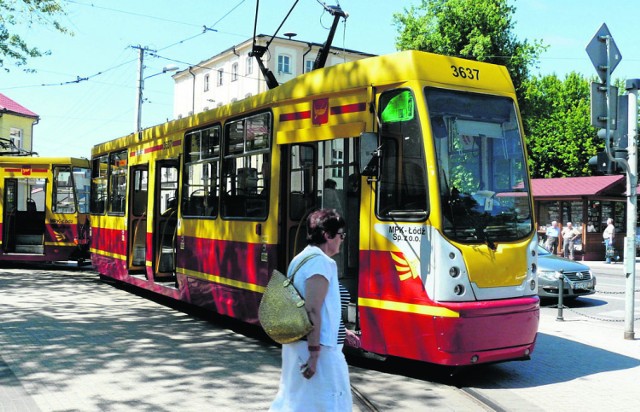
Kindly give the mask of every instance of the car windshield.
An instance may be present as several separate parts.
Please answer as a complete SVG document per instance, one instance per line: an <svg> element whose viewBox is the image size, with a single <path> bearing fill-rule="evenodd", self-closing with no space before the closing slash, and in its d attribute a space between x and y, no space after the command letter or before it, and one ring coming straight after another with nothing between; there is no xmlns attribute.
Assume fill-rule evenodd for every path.
<svg viewBox="0 0 640 412"><path fill-rule="evenodd" d="M547 250L540 246L537 247L538 251L538 255L541 256L550 255L551 253L547 251Z"/></svg>

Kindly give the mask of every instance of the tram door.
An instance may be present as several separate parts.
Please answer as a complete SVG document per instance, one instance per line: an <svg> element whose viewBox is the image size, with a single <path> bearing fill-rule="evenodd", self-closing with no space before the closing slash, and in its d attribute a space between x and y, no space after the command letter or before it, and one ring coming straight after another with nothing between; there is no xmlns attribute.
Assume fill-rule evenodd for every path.
<svg viewBox="0 0 640 412"><path fill-rule="evenodd" d="M127 223L129 240L129 247L128 251L129 255L128 262L130 272L144 271L146 264L146 243L147 221L148 185L148 165L136 166L131 168L131 176L128 211L128 219Z"/></svg>
<svg viewBox="0 0 640 412"><path fill-rule="evenodd" d="M46 190L46 178L30 178L20 179L8 178L4 180L5 188L3 211L2 247L4 252L9 253L36 254L44 255L44 241L46 230L45 222L47 205Z"/></svg>
<svg viewBox="0 0 640 412"><path fill-rule="evenodd" d="M315 144L297 145L289 146L288 159L288 170L284 171L287 178L287 190L286 209L287 213L286 222L286 264L306 246L306 235L305 222L308 215L319 207L318 198L317 167L317 148Z"/></svg>
<svg viewBox="0 0 640 412"><path fill-rule="evenodd" d="M306 246L306 218L313 211L322 208L336 209L348 224L345 228L347 235L343 243L341 252L333 257L337 261L340 281L349 290L353 301L357 296L357 285L359 241L360 180L356 162L355 139L337 139L308 144L297 144L289 146L286 176L288 189L286 225L287 263Z"/></svg>
<svg viewBox="0 0 640 412"><path fill-rule="evenodd" d="M2 248L4 253L13 252L15 249L15 236L17 213L16 215L17 207L17 179L5 179L4 184L5 190L3 202L3 214L2 237Z"/></svg>
<svg viewBox="0 0 640 412"><path fill-rule="evenodd" d="M164 160L156 163L154 199L153 248L154 281L175 281L175 262L178 196L178 171L179 164L177 160Z"/></svg>

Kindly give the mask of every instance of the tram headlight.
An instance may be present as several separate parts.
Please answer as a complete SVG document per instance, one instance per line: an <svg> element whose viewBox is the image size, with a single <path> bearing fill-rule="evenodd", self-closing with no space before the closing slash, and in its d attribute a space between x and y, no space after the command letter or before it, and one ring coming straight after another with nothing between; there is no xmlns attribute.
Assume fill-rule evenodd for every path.
<svg viewBox="0 0 640 412"><path fill-rule="evenodd" d="M531 280L530 283L530 289L531 291L535 291L536 289L536 282L535 280Z"/></svg>
<svg viewBox="0 0 640 412"><path fill-rule="evenodd" d="M454 266L449 269L449 275L453 278L457 278L460 274L460 270L458 267Z"/></svg>

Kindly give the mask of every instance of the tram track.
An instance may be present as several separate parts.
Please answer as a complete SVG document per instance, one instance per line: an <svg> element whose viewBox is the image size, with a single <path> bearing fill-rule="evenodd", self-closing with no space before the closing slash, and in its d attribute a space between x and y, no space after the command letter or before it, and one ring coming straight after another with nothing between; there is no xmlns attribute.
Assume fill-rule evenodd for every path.
<svg viewBox="0 0 640 412"><path fill-rule="evenodd" d="M443 403L456 410L456 405L470 411L503 412L508 411L503 406L491 399L472 387L466 386L461 386L452 382L445 383L436 379L433 381L425 381L420 386L420 392L434 390L432 386L437 385L438 395L432 398L432 400L437 399L437 403ZM354 412L378 412L388 410L389 406L389 400L387 397L385 404L381 404L376 400L378 392L368 397L367 390L359 388L364 385L357 385L352 382L351 387L354 408ZM411 390L397 392L393 395L402 398L412 398ZM419 405L421 406L438 409L438 406L425 403ZM419 398L414 400L420 402Z"/></svg>
<svg viewBox="0 0 640 412"><path fill-rule="evenodd" d="M457 390L464 394L472 400L477 403L486 411L501 412L506 412L507 410L501 407L491 400L478 392L477 390L467 387L457 387Z"/></svg>
<svg viewBox="0 0 640 412"><path fill-rule="evenodd" d="M371 400L358 389L355 385L351 384L351 390L354 402L354 404L358 407L360 411L378 412L380 411Z"/></svg>
<svg viewBox="0 0 640 412"><path fill-rule="evenodd" d="M495 402L483 395L473 388L465 387L461 387L449 386L451 390L460 394L471 401L478 406L478 410L490 412L507 412L507 409L503 408ZM354 411L367 412L379 412L383 410L376 405L374 400L365 395L357 386L351 384L351 388L354 406Z"/></svg>

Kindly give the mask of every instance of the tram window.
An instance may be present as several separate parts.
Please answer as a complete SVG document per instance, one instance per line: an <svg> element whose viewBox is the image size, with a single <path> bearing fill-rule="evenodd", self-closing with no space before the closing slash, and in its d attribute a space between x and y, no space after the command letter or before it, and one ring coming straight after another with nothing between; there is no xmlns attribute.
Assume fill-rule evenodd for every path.
<svg viewBox="0 0 640 412"><path fill-rule="evenodd" d="M308 211L319 206L317 203L316 194L318 188L316 170L317 152L314 146L306 145L292 145L290 157L290 178L289 189L290 193L289 198L289 217L293 220L302 220Z"/></svg>
<svg viewBox="0 0 640 412"><path fill-rule="evenodd" d="M109 157L109 195L108 212L116 214L123 214L125 210L126 189L127 175L127 150L113 153Z"/></svg>
<svg viewBox="0 0 640 412"><path fill-rule="evenodd" d="M218 168L218 161L213 162L201 163L187 165L185 172L183 194L183 203L182 212L185 217L214 217L218 215L218 189L219 181L217 172Z"/></svg>
<svg viewBox="0 0 640 412"><path fill-rule="evenodd" d="M241 218L262 219L266 218L268 211L268 186L270 173L269 162L270 155L269 150L271 134L271 113L263 113L230 122L225 127L226 136L225 155L222 170L221 192L222 196L222 216L230 218Z"/></svg>
<svg viewBox="0 0 640 412"><path fill-rule="evenodd" d="M91 205L90 207L91 213L98 214L102 214L106 211L107 197L107 184L108 162L108 155L103 155L92 160L91 183Z"/></svg>
<svg viewBox="0 0 640 412"><path fill-rule="evenodd" d="M178 183L178 170L176 165L172 164L165 165L164 164L156 166L159 171L160 169L159 177L159 188L160 192L159 201L159 213L164 216L174 213L177 209Z"/></svg>
<svg viewBox="0 0 640 412"><path fill-rule="evenodd" d="M31 178L27 179L20 179L17 189L18 189L18 196L17 211L25 211L33 213L38 212L42 212L46 211L45 202L46 184L47 180L43 178Z"/></svg>
<svg viewBox="0 0 640 412"><path fill-rule="evenodd" d="M52 211L58 213L75 213L75 201L74 188L71 175L71 168L68 166L55 166L53 169L53 181L54 179L53 194Z"/></svg>
<svg viewBox="0 0 640 412"><path fill-rule="evenodd" d="M399 212L408 219L420 220L424 219L428 210L426 168L421 128L416 114L414 98L412 92L404 89L384 93L380 98L382 150L381 172L378 201L378 213L381 218L393 218L394 214Z"/></svg>
<svg viewBox="0 0 640 412"><path fill-rule="evenodd" d="M218 215L218 193L219 183L220 143L221 125L215 125L210 127L190 132L185 136L185 145L187 153L185 157L185 174L183 180L183 187L182 214L186 217L214 217Z"/></svg>
<svg viewBox="0 0 640 412"><path fill-rule="evenodd" d="M89 210L90 184L91 176L91 170L86 168L80 167L73 167L73 180L76 194L78 211L80 213L87 213Z"/></svg>
<svg viewBox="0 0 640 412"><path fill-rule="evenodd" d="M145 215L147 210L148 192L148 170L144 169L134 169L132 179L133 200L130 211L132 216L140 217Z"/></svg>

